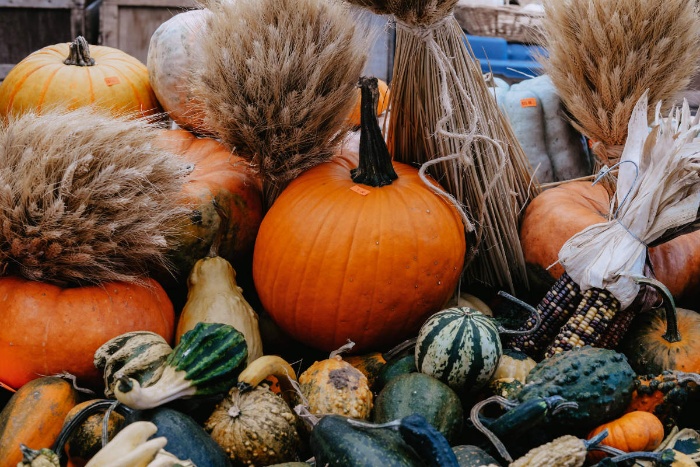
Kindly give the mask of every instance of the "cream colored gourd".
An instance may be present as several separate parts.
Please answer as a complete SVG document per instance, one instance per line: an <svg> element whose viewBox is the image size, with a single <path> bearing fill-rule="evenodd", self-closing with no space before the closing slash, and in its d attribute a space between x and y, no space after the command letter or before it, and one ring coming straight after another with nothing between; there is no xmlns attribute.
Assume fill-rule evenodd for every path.
<svg viewBox="0 0 700 467"><path fill-rule="evenodd" d="M147 467L157 454L167 443L167 439L163 437L148 439L158 431L156 425L150 422L140 421L127 425L87 463L85 467Z"/></svg>
<svg viewBox="0 0 700 467"><path fill-rule="evenodd" d="M194 328L198 322L221 323L230 325L243 334L248 348L247 364L263 355L261 336L259 330L258 317L256 313L242 295L242 290L235 281L236 272L228 261L218 256L214 256L199 260L195 265L188 279L188 296L179 321L176 333L176 342L179 342L181 335Z"/></svg>

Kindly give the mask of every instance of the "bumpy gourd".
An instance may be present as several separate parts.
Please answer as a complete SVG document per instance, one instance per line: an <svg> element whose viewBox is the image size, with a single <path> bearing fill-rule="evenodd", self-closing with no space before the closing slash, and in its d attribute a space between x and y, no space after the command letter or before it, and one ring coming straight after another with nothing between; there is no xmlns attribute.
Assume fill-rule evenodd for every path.
<svg viewBox="0 0 700 467"><path fill-rule="evenodd" d="M532 398L557 395L561 396L568 401L578 403L578 409L559 412L551 417L556 422L583 428L592 428L622 414L629 404L635 387L634 379L635 375L625 356L612 350L602 349L586 346L579 349L563 352L539 362L528 375L525 386L518 394L519 401L526 401Z"/></svg>
<svg viewBox="0 0 700 467"><path fill-rule="evenodd" d="M299 380L301 392L308 403L308 408L311 413L320 414L336 414L359 419L368 419L373 405L373 395L369 387L366 376L356 368L344 361L338 354L327 359L316 362L300 375Z"/></svg>
<svg viewBox="0 0 700 467"><path fill-rule="evenodd" d="M254 465L267 465L294 459L300 440L296 427L296 416L283 399L263 386L244 392L234 387L220 403L205 423L205 428L216 442L223 448L235 464Z"/></svg>
<svg viewBox="0 0 700 467"><path fill-rule="evenodd" d="M524 456L509 465L509 467L533 467L548 466L579 467L583 466L586 459L587 449L583 440L571 435L565 435L550 442L532 449Z"/></svg>

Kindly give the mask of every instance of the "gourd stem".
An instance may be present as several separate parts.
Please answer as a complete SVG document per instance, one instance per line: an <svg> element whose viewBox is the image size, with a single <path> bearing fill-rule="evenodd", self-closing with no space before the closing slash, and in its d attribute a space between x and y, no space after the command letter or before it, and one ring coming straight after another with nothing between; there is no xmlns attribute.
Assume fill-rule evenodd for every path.
<svg viewBox="0 0 700 467"><path fill-rule="evenodd" d="M512 463L513 459L502 442L494 433L484 426L479 417L481 410L487 405L493 402L496 402L507 408L512 408L518 405L514 402L500 396L492 396L475 404L470 411L470 419L476 429L486 436L498 451L499 455L505 459L510 463Z"/></svg>
<svg viewBox="0 0 700 467"><path fill-rule="evenodd" d="M102 429L102 438L101 443L102 447L105 447L109 441L109 423L110 417L112 413L120 403L119 401L115 400L111 406L106 410L103 420Z"/></svg>
<svg viewBox="0 0 700 467"><path fill-rule="evenodd" d="M383 358L387 361L391 360L397 355L406 350L412 347L415 347L417 341L417 337L414 337L403 342L399 344L385 353L383 354Z"/></svg>
<svg viewBox="0 0 700 467"><path fill-rule="evenodd" d="M329 354L329 359L331 359L344 353L351 350L355 345L355 344L352 340L348 339L346 344L345 344L339 348L333 351Z"/></svg>
<svg viewBox="0 0 700 467"><path fill-rule="evenodd" d="M666 327L666 331L662 336L667 342L671 343L680 342L682 339L678 326L676 307L672 294L666 286L658 280L641 276L634 276L633 279L639 284L646 284L655 288L663 297L663 301L662 303L665 311Z"/></svg>
<svg viewBox="0 0 700 467"><path fill-rule="evenodd" d="M498 328L499 333L503 334L518 335L527 335L535 333L541 327L542 318L539 312L533 307L527 303L503 291L499 291L498 295L503 297L511 301L528 310L535 320L535 325L529 329L520 331L518 330L508 330L500 326Z"/></svg>
<svg viewBox="0 0 700 467"><path fill-rule="evenodd" d="M87 40L82 36L78 36L69 46L69 56L64 60L64 64L78 66L95 66L95 60L90 55L89 46Z"/></svg>
<svg viewBox="0 0 700 467"><path fill-rule="evenodd" d="M218 256L219 251L222 240L229 228L229 218L226 212L216 198L213 198L211 202L219 217L219 226L209 251L207 257L213 258Z"/></svg>
<svg viewBox="0 0 700 467"><path fill-rule="evenodd" d="M398 178L392 164L392 159L378 123L376 112L379 96L377 77L360 77L359 86L361 90L361 127L359 151L359 166L351 171L351 177L354 182L374 187L378 187L390 184Z"/></svg>
<svg viewBox="0 0 700 467"><path fill-rule="evenodd" d="M607 428L591 438L583 441L586 448L586 450L593 450L598 449L598 447L602 441L604 439L610 434ZM611 448L616 450L615 448Z"/></svg>
<svg viewBox="0 0 700 467"><path fill-rule="evenodd" d="M625 453L616 456L609 459L610 462L617 464L628 460L637 459L649 459L653 461L661 463L660 465L672 465L673 457L673 449L668 449L660 452L652 452L640 451ZM595 464L593 467L599 466L601 464Z"/></svg>

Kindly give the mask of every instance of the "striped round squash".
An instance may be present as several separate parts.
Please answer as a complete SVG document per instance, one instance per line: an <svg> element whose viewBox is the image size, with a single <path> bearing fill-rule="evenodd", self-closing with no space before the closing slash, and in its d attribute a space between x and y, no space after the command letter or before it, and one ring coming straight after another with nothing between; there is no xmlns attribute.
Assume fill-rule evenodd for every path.
<svg viewBox="0 0 700 467"><path fill-rule="evenodd" d="M416 366L420 372L430 375L444 382L457 391L476 391L487 383L496 369L502 353L502 347L497 326L491 318L476 310L466 307L455 307L443 310L433 315L424 323L419 332L415 350Z"/></svg>

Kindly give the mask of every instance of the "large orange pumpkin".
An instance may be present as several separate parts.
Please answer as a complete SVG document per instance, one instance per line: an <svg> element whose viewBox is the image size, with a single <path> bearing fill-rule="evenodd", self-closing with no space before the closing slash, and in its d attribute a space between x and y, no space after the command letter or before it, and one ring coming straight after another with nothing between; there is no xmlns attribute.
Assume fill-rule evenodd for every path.
<svg viewBox="0 0 700 467"><path fill-rule="evenodd" d="M545 272L547 268L557 262L559 252L564 243L574 235L591 225L606 221L609 210L610 196L602 185L594 185L590 182L568 182L540 193L529 205L522 220L520 235L523 251L535 284L539 278L545 277L541 295L548 289L554 279L559 278L564 271L563 267L558 263ZM677 238L649 250L649 258L656 278L667 286L680 303L693 303L700 298L700 230Z"/></svg>
<svg viewBox="0 0 700 467"><path fill-rule="evenodd" d="M184 156L187 161L193 164L192 172L188 175L183 188L185 195L184 201L191 210L190 222L183 225L175 247L169 255L179 274L186 278L195 263L207 254L219 230L220 217L212 201L214 197L228 218L229 228L221 238L217 254L230 262L251 255L263 214L260 179L251 170L249 162L228 150L219 142L210 138L199 138L186 130L171 130L162 132L162 138L158 143Z"/></svg>
<svg viewBox="0 0 700 467"><path fill-rule="evenodd" d="M171 343L174 331L174 316L173 307L165 292L157 282L147 279L143 285L115 282L92 286L66 288L16 277L9 276L0 278L0 375L0 380L16 389L29 381L41 376L68 372L76 376L79 384L99 387L102 377L93 364L93 356L98 347L110 339L130 331L152 331L162 336Z"/></svg>
<svg viewBox="0 0 700 467"><path fill-rule="evenodd" d="M92 104L113 110L115 114L134 113L138 115L150 115L162 110L150 85L146 66L137 59L117 49L104 46L88 46L85 40L80 37L72 43L62 43L45 47L27 56L12 69L0 85L0 117L32 110L38 112L56 106L71 109ZM94 64L89 60L94 58Z"/></svg>
<svg viewBox="0 0 700 467"><path fill-rule="evenodd" d="M282 329L296 339L312 347L327 351L337 349L349 339L356 343L355 351L386 349L415 333L429 315L440 310L453 294L461 274L465 255L465 240L463 224L455 208L431 190L420 178L417 170L408 165L394 162L393 167L398 178L383 186L390 178L392 164L376 119L376 99L366 101L363 88L362 132L368 139L360 142L360 156L347 150L333 160L310 169L291 182L273 204L263 220L255 245L253 264L254 283L263 306ZM376 175L375 180L354 181L367 174ZM368 129L365 122L371 118L374 124ZM359 164L360 170L350 173Z"/></svg>

